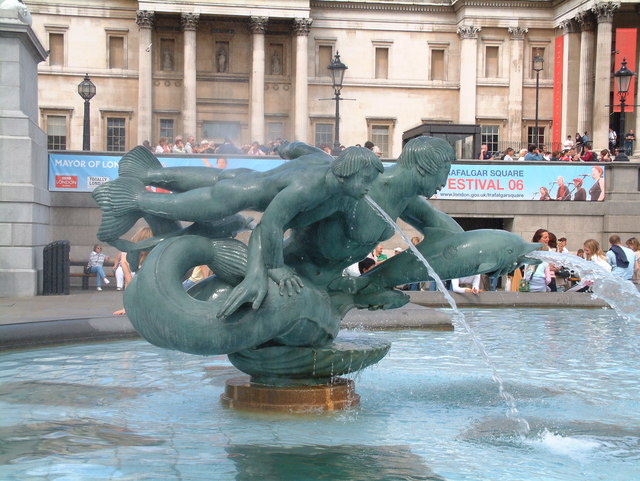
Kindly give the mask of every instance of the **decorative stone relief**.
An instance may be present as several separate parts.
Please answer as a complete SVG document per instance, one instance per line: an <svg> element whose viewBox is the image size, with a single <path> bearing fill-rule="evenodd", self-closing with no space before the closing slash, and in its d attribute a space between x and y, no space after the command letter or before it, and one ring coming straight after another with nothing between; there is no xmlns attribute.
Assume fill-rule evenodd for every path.
<svg viewBox="0 0 640 481"><path fill-rule="evenodd" d="M585 32L586 31L593 31L595 28L595 20L594 16L591 12L587 10L588 11L583 11L576 14L575 20L577 21L580 26L581 31Z"/></svg>
<svg viewBox="0 0 640 481"><path fill-rule="evenodd" d="M197 28L199 20L199 14L185 13L181 13L181 26L184 31L195 31Z"/></svg>
<svg viewBox="0 0 640 481"><path fill-rule="evenodd" d="M579 24L575 18L573 19L568 19L563 21L559 24L559 28L563 29L565 34L574 33L578 33L580 32L580 28Z"/></svg>
<svg viewBox="0 0 640 481"><path fill-rule="evenodd" d="M309 18L295 18L293 24L293 29L294 33L298 36L308 36L310 29L313 20Z"/></svg>
<svg viewBox="0 0 640 481"><path fill-rule="evenodd" d="M620 4L612 2L603 2L599 3L595 3L591 10L597 19L598 23L611 23L613 19L613 16L616 10L620 9Z"/></svg>
<svg viewBox="0 0 640 481"><path fill-rule="evenodd" d="M511 40L524 40L525 35L528 33L528 28L524 27L517 26L515 27L509 27L508 30Z"/></svg>
<svg viewBox="0 0 640 481"><path fill-rule="evenodd" d="M266 28L268 21L268 17L262 17L252 16L249 20L249 29L251 33L258 34L265 34Z"/></svg>
<svg viewBox="0 0 640 481"><path fill-rule="evenodd" d="M457 28L457 33L462 40L467 39L477 39L479 30L480 32L482 28L471 25L464 25Z"/></svg>
<svg viewBox="0 0 640 481"><path fill-rule="evenodd" d="M142 10L138 10L136 13L136 23L139 28L152 28L153 26L155 13L150 11Z"/></svg>

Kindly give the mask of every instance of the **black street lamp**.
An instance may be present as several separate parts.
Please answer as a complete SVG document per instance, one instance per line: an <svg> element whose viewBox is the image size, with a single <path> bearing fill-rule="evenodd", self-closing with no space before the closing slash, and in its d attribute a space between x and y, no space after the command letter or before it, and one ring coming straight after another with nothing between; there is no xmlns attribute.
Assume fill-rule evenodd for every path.
<svg viewBox="0 0 640 481"><path fill-rule="evenodd" d="M622 65L620 69L614 73L614 77L616 84L620 101L620 133L619 138L623 139L624 143L625 129L625 104L626 98L634 72L628 69L627 66L626 58L623 58Z"/></svg>
<svg viewBox="0 0 640 481"><path fill-rule="evenodd" d="M340 95L342 87L345 72L348 67L340 61L340 57L338 52L336 52L335 56L327 68L330 70L334 92L334 98L336 107L335 110L335 129L334 146L332 151L332 155L337 156L340 152L339 127L339 103L341 99Z"/></svg>
<svg viewBox="0 0 640 481"><path fill-rule="evenodd" d="M96 94L96 88L89 78L88 74L86 74L82 82L78 86L78 93L84 100L84 111L83 134L83 151L90 151L90 101Z"/></svg>
<svg viewBox="0 0 640 481"><path fill-rule="evenodd" d="M538 148L539 146L539 128L538 124L539 120L539 79L540 73L544 68L544 60L540 55L536 55L533 60L533 69L536 73L536 96L535 119L535 143Z"/></svg>

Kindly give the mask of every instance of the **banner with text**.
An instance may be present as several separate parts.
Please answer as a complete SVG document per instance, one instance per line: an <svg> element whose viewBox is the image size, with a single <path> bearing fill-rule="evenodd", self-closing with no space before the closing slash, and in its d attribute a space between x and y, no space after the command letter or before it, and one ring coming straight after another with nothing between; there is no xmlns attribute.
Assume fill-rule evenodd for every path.
<svg viewBox="0 0 640 481"><path fill-rule="evenodd" d="M115 179L118 175L118 167L122 154L110 155L106 154L96 155L81 153L50 153L49 158L49 191L91 192L100 184ZM243 158L223 156L208 158L198 156L180 157L168 157L159 157L159 160L164 167L194 166L205 167L232 168L248 168L259 171L264 171L280 166L284 162L281 158L265 157L249 157Z"/></svg>
<svg viewBox="0 0 640 481"><path fill-rule="evenodd" d="M562 165L541 163L538 165L515 165L477 164L453 164L445 187L433 198L442 199L477 200L595 200L604 200L604 185L605 167L600 164L596 165L585 163Z"/></svg>

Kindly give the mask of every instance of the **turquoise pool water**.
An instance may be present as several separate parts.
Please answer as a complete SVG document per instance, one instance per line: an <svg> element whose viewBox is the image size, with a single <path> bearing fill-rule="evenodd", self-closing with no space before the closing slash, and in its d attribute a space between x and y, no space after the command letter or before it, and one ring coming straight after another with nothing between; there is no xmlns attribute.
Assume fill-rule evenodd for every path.
<svg viewBox="0 0 640 481"><path fill-rule="evenodd" d="M612 310L521 310L464 310L469 323L481 338L508 391L515 397L518 410L533 428L524 439L517 436L490 373L463 328L450 332L428 331L369 332L364 335L392 340L392 349L384 360L356 377L356 388L362 398L360 407L348 412L301 415L251 414L224 409L218 401L226 378L239 374L224 357L200 357L158 349L142 341L76 345L0 354L0 480L317 480L542 480L637 481L640 477L640 329L638 324L617 318Z"/></svg>

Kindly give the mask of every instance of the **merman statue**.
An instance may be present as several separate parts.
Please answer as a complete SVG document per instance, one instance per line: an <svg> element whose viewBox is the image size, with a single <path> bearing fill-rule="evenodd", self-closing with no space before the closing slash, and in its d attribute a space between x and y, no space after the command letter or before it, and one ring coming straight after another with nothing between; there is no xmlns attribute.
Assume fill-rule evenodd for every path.
<svg viewBox="0 0 640 481"><path fill-rule="evenodd" d="M537 245L525 243L519 236L502 231L465 231L449 216L432 207L427 199L444 186L455 154L444 139L420 137L408 142L396 164L384 170L376 156L370 150L351 146L334 159L319 149L297 142L282 147L279 153L286 161L281 167L262 173L244 169L219 169L195 167L163 168L152 154L139 147L124 156L119 167L120 177L97 188L93 194L103 212L99 240L123 247L121 238L140 217L174 224L176 220L195 223L185 229L163 233L151 242L155 245L144 265L125 292L125 309L135 328L154 345L197 354L227 354L276 346L295 348L326 346L336 337L342 317L352 308L389 309L407 304L409 297L393 288L401 284L431 280L426 269L409 251L391 258L359 278L345 277L342 270L366 257L379 243L393 236L395 230L378 215L364 198L366 193L393 218L406 221L425 235L424 241L417 246L443 280L477 274L502 275L515 269ZM247 209L265 212L246 245L227 236L219 236L199 226L214 224ZM216 275L184 292L180 281L189 267L207 264ZM170 194L147 192L145 184L172 190ZM182 235L205 230L207 235Z"/></svg>

